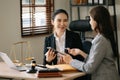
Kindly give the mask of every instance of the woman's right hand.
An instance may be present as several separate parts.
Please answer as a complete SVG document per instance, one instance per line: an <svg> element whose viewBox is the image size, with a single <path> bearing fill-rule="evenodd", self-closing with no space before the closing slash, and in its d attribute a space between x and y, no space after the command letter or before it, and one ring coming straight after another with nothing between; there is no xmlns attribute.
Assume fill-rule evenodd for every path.
<svg viewBox="0 0 120 80"><path fill-rule="evenodd" d="M54 58L55 60L56 55L54 51L51 49L50 49L46 52L45 57L46 55L46 61L49 62L51 62Z"/></svg>
<svg viewBox="0 0 120 80"><path fill-rule="evenodd" d="M74 48L73 49L67 48L69 54L72 54L74 56L78 55L80 53L80 49Z"/></svg>
<svg viewBox="0 0 120 80"><path fill-rule="evenodd" d="M75 48L71 49L67 48L69 54L74 55L72 56L80 55L84 57L85 59L87 56L87 54L81 50L77 48Z"/></svg>

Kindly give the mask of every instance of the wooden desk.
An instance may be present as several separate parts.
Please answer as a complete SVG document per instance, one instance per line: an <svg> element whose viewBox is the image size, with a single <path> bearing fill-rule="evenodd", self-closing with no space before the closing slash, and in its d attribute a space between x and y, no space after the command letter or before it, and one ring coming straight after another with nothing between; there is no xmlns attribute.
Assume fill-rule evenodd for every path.
<svg viewBox="0 0 120 80"><path fill-rule="evenodd" d="M16 70L9 68L4 62L0 62L0 77L9 78L19 79L30 80L71 80L77 77L85 75L85 73L81 72L62 72L63 76L64 77L59 77L45 78L37 78L37 74L31 74L24 72L20 72Z"/></svg>

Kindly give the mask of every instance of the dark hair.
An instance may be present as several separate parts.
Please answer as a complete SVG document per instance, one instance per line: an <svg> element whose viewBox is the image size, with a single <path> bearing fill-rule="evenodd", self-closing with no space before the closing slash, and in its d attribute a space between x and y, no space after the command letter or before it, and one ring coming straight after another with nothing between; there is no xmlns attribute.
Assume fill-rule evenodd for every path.
<svg viewBox="0 0 120 80"><path fill-rule="evenodd" d="M54 20L56 15L60 13L64 13L67 17L67 19L68 17L69 19L68 14L64 9L57 9L59 10L55 10L55 11L52 15L52 20Z"/></svg>
<svg viewBox="0 0 120 80"><path fill-rule="evenodd" d="M105 37L110 40L111 45L115 56L117 56L117 52L116 49L117 51L115 40L113 28L111 22L110 14L107 8L106 8L102 6L97 6L93 8L90 10L90 16L97 22L97 26L96 26L100 33L101 34Z"/></svg>

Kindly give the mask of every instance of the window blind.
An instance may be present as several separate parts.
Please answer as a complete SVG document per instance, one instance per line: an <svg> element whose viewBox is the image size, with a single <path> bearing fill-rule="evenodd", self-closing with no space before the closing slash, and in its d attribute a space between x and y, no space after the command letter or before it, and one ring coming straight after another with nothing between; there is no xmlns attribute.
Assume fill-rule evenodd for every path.
<svg viewBox="0 0 120 80"><path fill-rule="evenodd" d="M24 36L33 36L43 34L51 33L52 31L51 16L52 13L54 9L54 0L21 0L21 35Z"/></svg>

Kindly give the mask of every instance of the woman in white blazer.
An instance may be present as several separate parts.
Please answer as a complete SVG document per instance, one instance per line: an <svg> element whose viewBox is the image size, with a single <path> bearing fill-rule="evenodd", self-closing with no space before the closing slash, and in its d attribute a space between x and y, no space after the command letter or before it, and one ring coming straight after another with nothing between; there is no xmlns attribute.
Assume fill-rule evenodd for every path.
<svg viewBox="0 0 120 80"><path fill-rule="evenodd" d="M108 11L105 7L101 6L96 6L90 10L90 22L92 30L96 32L97 34L94 39L93 38L92 44L89 55L85 54L82 50L74 48L75 49L68 49L69 54L68 54L67 54L64 56L63 57L64 61L74 67L81 71L85 72L87 74L91 74L91 79L94 80L120 80L120 77L116 68L115 61L116 56L117 56L115 40L114 35L113 28L111 24L110 15ZM83 62L84 61L79 61L75 59L71 59L73 58L69 55L70 54L75 55L82 55L82 56L87 59Z"/></svg>

